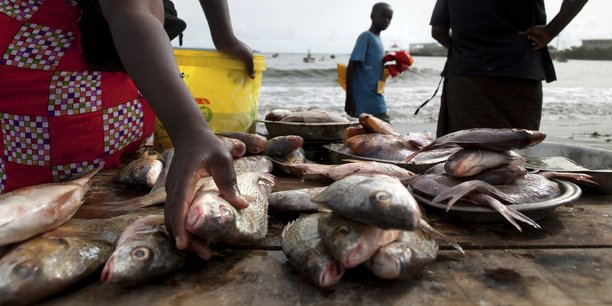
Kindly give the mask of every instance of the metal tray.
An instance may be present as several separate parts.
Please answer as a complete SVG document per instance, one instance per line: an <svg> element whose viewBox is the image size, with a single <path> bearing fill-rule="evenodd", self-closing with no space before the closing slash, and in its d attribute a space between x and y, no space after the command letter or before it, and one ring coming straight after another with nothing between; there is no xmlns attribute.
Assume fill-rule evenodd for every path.
<svg viewBox="0 0 612 306"><path fill-rule="evenodd" d="M552 142L544 142L535 146L515 151L527 159L526 168L537 170L558 171L584 173L592 176L597 185L574 181L573 182L599 192L607 194L612 194L612 151L591 147Z"/></svg>
<svg viewBox="0 0 612 306"><path fill-rule="evenodd" d="M513 208L534 220L541 219L551 214L555 208L568 203L579 198L582 192L580 188L576 184L566 181L554 179L560 186L562 193L559 197L545 201L523 204L518 204L506 205ZM417 194L413 193L413 195L418 202L454 217L481 222L490 222L505 221L505 218L498 212L491 208L479 206L469 203L459 201L453 205L447 213L446 210L447 202L434 203L429 199Z"/></svg>
<svg viewBox="0 0 612 306"><path fill-rule="evenodd" d="M267 134L273 137L289 135L297 135L302 137L306 141L333 141L342 140L345 129L352 126L356 126L359 122L341 123L312 123L290 122L263 120L258 121L264 123L267 131Z"/></svg>

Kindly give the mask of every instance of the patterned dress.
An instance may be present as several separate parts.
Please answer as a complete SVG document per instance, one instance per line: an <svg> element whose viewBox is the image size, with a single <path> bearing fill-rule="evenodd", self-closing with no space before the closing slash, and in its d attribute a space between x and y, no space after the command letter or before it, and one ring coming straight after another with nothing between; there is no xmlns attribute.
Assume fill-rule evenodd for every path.
<svg viewBox="0 0 612 306"><path fill-rule="evenodd" d="M106 168L118 165L123 152L136 150L154 129L154 115L126 73L99 71L89 69L82 55L78 20L81 12L75 0L0 0L0 191L5 192L29 185L65 180L79 173L93 169L104 163Z"/></svg>

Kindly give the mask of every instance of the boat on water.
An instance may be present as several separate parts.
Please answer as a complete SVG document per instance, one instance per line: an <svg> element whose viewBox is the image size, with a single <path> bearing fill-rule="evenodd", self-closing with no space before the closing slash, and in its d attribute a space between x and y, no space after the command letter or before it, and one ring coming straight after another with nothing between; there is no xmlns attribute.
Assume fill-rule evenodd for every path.
<svg viewBox="0 0 612 306"><path fill-rule="evenodd" d="M307 56L303 58L303 61L306 63L314 63L316 60L316 58L312 56L311 55L310 50L309 48Z"/></svg>

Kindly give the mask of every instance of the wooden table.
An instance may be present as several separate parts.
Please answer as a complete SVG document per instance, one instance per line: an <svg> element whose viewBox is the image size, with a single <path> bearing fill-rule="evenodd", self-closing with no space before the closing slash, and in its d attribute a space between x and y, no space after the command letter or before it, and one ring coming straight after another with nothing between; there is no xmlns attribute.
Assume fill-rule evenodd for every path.
<svg viewBox="0 0 612 306"><path fill-rule="evenodd" d="M436 212L424 211L433 226L454 239L466 250L463 256L441 240L438 260L427 268L422 278L408 282L379 280L362 267L348 270L338 285L330 289L322 290L312 285L290 265L280 248L280 232L285 222L271 217L269 234L265 240L253 249L220 249L209 262L194 261L179 271L152 284L131 288L119 288L97 282L100 273L41 304L46 305L222 305L291 305L306 304L329 305L599 305L612 305L612 201L612 196L585 194L579 199L556 209L552 215L538 222L543 228L539 230L524 227L524 232L520 233L510 225L468 222L450 218ZM112 183L112 176L117 170L107 170L95 177L86 205L101 200L120 200L147 192ZM326 185L322 182L301 180L280 176L273 191Z"/></svg>

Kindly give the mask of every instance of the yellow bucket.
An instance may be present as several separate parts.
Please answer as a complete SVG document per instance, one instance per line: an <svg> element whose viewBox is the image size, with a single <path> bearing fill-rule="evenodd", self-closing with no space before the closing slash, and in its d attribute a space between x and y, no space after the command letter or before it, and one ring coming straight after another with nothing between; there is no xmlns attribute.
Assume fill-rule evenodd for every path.
<svg viewBox="0 0 612 306"><path fill-rule="evenodd" d="M258 101L262 80L262 75L265 68L265 57L261 55L254 55L255 79L249 78L244 67L244 63L220 52L207 50L187 49L174 49L176 60L184 79L209 126L215 132L233 131L254 132L258 109ZM160 152L173 146L161 123L157 119L154 137L154 145Z"/></svg>

